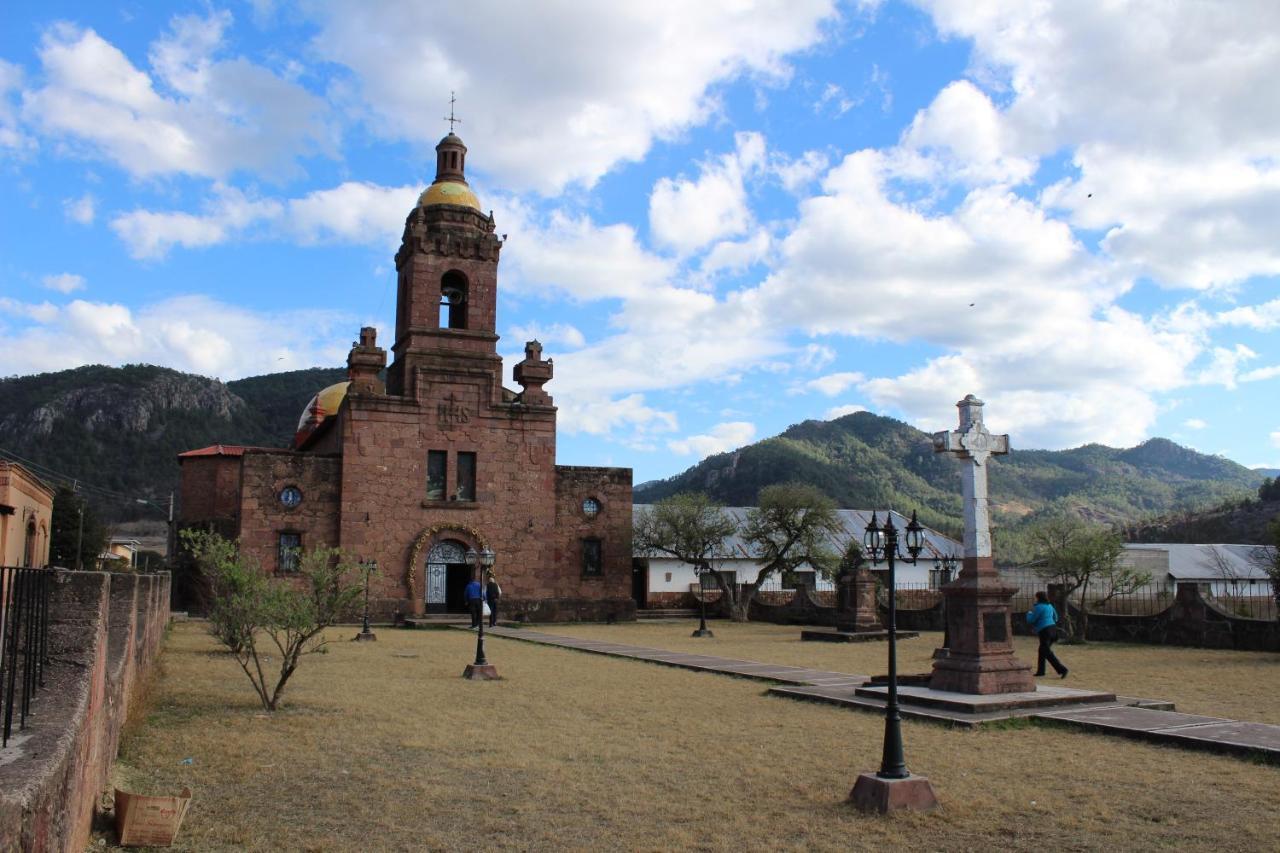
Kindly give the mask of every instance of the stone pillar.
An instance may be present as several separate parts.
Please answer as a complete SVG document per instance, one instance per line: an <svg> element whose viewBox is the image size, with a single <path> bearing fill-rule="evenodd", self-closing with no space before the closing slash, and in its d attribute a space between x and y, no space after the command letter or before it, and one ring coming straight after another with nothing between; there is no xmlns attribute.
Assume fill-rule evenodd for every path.
<svg viewBox="0 0 1280 853"><path fill-rule="evenodd" d="M838 631L851 633L878 632L884 630L879 618L875 590L876 583L868 568L862 567L854 571L842 573L837 579L839 591L836 627Z"/></svg>

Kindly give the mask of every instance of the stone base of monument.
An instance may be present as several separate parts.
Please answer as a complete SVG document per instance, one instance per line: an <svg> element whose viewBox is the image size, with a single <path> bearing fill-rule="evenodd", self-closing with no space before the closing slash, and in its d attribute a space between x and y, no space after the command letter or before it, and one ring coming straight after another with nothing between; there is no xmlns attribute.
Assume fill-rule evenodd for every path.
<svg viewBox="0 0 1280 853"><path fill-rule="evenodd" d="M801 637L802 641L836 642L847 643L877 641L886 641L888 637L888 631L881 629L862 631L846 631L838 629L819 629L803 629ZM897 636L898 640L917 638L919 633L908 631L898 631Z"/></svg>
<svg viewBox="0 0 1280 853"><path fill-rule="evenodd" d="M463 677L470 680L500 680L501 678L497 671L495 666L491 664L478 665L474 664L468 664L464 670Z"/></svg>
<svg viewBox="0 0 1280 853"><path fill-rule="evenodd" d="M935 656L931 686L935 690L972 694L992 694L1036 692L1032 668L1015 657L1012 642L1010 602L1016 588L1003 583L995 569L992 557L966 557L960 577L942 588L946 601L948 648L946 656Z"/></svg>
<svg viewBox="0 0 1280 853"><path fill-rule="evenodd" d="M973 694L993 694L1034 692L1036 688L1031 668L1012 655L987 652L979 655L964 655L951 648L945 657L935 659L930 685L934 690Z"/></svg>
<svg viewBox="0 0 1280 853"><path fill-rule="evenodd" d="M699 638L708 638L715 637L711 629L696 629L691 635L692 637Z"/></svg>
<svg viewBox="0 0 1280 853"><path fill-rule="evenodd" d="M353 639L355 641L376 641L377 637L375 633L371 631L366 632L361 630Z"/></svg>
<svg viewBox="0 0 1280 853"><path fill-rule="evenodd" d="M1028 692L1012 693L969 694L937 690L923 684L903 684L900 677L898 692L899 702L903 708L918 707L963 714L974 714L1024 709L1042 709L1116 702L1115 693L1042 685ZM855 696L884 700L887 696L887 685L871 683L855 689Z"/></svg>
<svg viewBox="0 0 1280 853"><path fill-rule="evenodd" d="M849 802L861 811L885 814L901 810L930 811L940 806L934 791L927 777L912 775L899 779L884 779L873 773L862 773L858 778L849 796Z"/></svg>

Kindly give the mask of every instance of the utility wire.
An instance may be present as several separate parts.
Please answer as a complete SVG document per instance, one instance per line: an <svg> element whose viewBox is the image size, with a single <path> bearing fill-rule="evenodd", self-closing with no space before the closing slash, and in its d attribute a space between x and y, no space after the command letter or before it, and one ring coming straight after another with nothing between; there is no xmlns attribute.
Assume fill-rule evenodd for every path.
<svg viewBox="0 0 1280 853"><path fill-rule="evenodd" d="M33 472L43 477L72 487L74 491L83 489L95 493L98 497L111 498L124 502L133 503L139 501L138 497L90 483L82 478L71 476L24 457L4 447L0 447L0 457L6 457L27 467L31 468Z"/></svg>

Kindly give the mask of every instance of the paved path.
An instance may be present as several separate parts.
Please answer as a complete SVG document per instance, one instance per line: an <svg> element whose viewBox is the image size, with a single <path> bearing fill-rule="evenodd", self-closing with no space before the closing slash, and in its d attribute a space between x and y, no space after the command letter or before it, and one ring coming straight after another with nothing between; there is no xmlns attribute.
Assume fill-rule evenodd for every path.
<svg viewBox="0 0 1280 853"><path fill-rule="evenodd" d="M1119 698L1112 701L1081 704L1055 709L1030 708L963 713L929 706L901 705L902 716L968 726L1017 717L1028 717L1092 731L1204 750L1249 755L1280 764L1280 726L1173 712L1171 704L1148 700ZM857 689L867 685L870 676L763 663L550 634L534 630L497 627L485 630L488 635L615 657L629 658L663 665L773 682L772 694L871 710L883 709L883 699ZM1051 685L1043 689L1067 693L1072 691Z"/></svg>

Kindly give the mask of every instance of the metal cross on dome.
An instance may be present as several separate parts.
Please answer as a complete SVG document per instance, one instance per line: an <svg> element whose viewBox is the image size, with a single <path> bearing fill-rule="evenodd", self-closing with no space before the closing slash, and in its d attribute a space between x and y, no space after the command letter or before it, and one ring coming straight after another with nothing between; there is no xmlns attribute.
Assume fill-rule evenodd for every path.
<svg viewBox="0 0 1280 853"><path fill-rule="evenodd" d="M454 105L456 102L455 92L451 91L450 106L450 115L444 119L450 123L450 133L452 133L454 129L454 124L458 123L462 123L462 119L457 119L454 114Z"/></svg>

